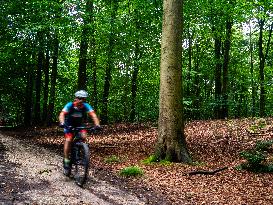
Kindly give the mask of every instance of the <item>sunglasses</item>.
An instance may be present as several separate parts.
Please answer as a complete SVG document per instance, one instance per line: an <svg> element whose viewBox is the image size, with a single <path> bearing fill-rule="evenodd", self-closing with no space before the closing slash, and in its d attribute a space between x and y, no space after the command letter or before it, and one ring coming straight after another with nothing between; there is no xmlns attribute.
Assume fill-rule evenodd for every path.
<svg viewBox="0 0 273 205"><path fill-rule="evenodd" d="M77 99L84 101L87 99L85 98L78 97Z"/></svg>

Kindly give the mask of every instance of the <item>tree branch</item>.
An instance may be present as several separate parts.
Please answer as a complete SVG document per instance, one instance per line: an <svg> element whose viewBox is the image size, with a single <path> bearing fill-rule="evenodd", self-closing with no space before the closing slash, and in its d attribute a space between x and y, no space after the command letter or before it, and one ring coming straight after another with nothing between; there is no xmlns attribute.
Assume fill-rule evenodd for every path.
<svg viewBox="0 0 273 205"><path fill-rule="evenodd" d="M213 175L217 173L218 172L228 169L228 167L222 167L224 168L219 168L211 171L207 170L200 170L192 171L188 173L185 174L187 175L193 175L200 174L209 175Z"/></svg>

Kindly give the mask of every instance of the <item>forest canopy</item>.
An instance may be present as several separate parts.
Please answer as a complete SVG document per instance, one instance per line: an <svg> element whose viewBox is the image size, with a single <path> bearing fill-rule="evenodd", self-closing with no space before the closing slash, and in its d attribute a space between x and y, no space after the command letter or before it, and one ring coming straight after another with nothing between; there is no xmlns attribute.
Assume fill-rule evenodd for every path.
<svg viewBox="0 0 273 205"><path fill-rule="evenodd" d="M94 108L104 123L121 122L135 122L156 121L158 117L161 30L162 26L162 1L156 0L80 0L36 0L26 1L16 0L4 1L0 5L2 13L0 20L1 30L0 37L0 121L16 125L49 124L56 121L59 112L66 102L73 100L75 90L86 89L90 94L88 101ZM272 94L273 50L272 52L273 7L271 1L219 0L212 1L186 0L183 7L183 51L182 55L183 99L185 119L238 118L256 116L269 116L273 114Z"/></svg>

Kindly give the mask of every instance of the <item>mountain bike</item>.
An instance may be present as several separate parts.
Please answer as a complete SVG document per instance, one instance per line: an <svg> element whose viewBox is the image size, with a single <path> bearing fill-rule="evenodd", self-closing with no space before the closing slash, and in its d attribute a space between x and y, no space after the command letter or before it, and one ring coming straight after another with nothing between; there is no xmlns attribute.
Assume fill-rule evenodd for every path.
<svg viewBox="0 0 273 205"><path fill-rule="evenodd" d="M69 129L74 135L71 147L70 160L70 166L71 172L70 177L73 178L78 186L82 187L86 181L88 176L89 164L89 145L85 142L81 136L80 131L83 130L87 130L87 131L92 133L96 133L97 131L96 129L92 127L88 128L84 127L66 127L66 129Z"/></svg>

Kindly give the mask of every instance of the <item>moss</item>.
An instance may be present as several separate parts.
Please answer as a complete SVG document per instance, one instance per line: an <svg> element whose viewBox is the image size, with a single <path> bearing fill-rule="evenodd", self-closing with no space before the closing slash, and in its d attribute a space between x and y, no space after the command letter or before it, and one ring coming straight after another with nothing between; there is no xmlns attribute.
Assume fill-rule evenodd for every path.
<svg viewBox="0 0 273 205"><path fill-rule="evenodd" d="M134 176L134 177L137 176L142 176L144 173L144 171L140 168L137 166L129 166L131 167L126 167L122 169L119 173L121 176L129 177Z"/></svg>

